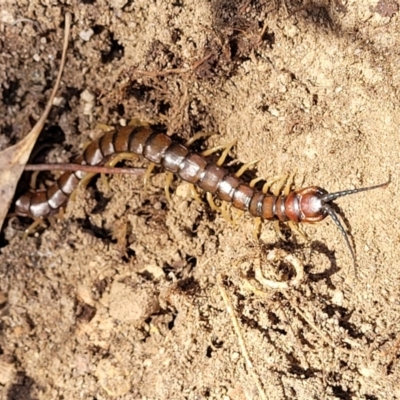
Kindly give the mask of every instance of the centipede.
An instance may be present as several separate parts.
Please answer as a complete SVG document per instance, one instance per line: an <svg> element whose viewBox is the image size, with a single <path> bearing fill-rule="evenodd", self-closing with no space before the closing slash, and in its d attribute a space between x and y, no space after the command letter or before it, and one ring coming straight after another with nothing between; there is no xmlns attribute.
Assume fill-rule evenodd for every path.
<svg viewBox="0 0 400 400"><path fill-rule="evenodd" d="M267 189L258 189L252 184L246 182L238 176L216 162L209 156L192 150L189 145L182 144L164 133L156 131L148 125L128 125L106 133L101 138L91 142L80 155L74 159L74 163L85 165L103 165L118 154L126 153L142 157L154 165L159 165L169 173L199 188L223 202L230 203L237 209L243 211L260 220L286 222L295 224L319 222L330 216L344 238L353 260L355 263L355 254L347 233L335 209L335 200L342 197L387 186L389 181L381 184L331 193L318 186L313 186L271 194ZM51 186L43 190L30 190L17 199L15 205L15 212L18 216L42 219L53 215L66 205L70 196L87 173L83 171L69 171L63 173Z"/></svg>

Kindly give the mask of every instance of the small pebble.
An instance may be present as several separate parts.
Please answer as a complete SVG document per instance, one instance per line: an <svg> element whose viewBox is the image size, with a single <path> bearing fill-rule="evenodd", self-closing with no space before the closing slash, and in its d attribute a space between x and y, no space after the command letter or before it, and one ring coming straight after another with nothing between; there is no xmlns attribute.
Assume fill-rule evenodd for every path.
<svg viewBox="0 0 400 400"><path fill-rule="evenodd" d="M14 15L10 12L4 9L0 11L0 21L4 23L10 24L10 25L15 23L15 20Z"/></svg>
<svg viewBox="0 0 400 400"><path fill-rule="evenodd" d="M83 31L82 31L79 33L79 37L84 41L89 41L94 34L94 32L90 27L90 29Z"/></svg>
<svg viewBox="0 0 400 400"><path fill-rule="evenodd" d="M271 115L275 117L279 117L280 114L278 110L274 108L269 108L269 110L268 110Z"/></svg>
<svg viewBox="0 0 400 400"><path fill-rule="evenodd" d="M80 96L81 100L82 100L87 103L94 103L95 97L89 90L85 89L81 94Z"/></svg>
<svg viewBox="0 0 400 400"><path fill-rule="evenodd" d="M342 291L338 290L336 290L333 294L332 298L332 302L336 305L341 306L343 305L344 297L344 295Z"/></svg>
<svg viewBox="0 0 400 400"><path fill-rule="evenodd" d="M112 0L111 3L112 7L117 10L121 9L129 2L126 0Z"/></svg>
<svg viewBox="0 0 400 400"><path fill-rule="evenodd" d="M64 97L55 97L53 101L53 105L56 106L60 107L64 105L65 104L65 100Z"/></svg>
<svg viewBox="0 0 400 400"><path fill-rule="evenodd" d="M13 364L5 362L1 360L0 361L0 384L2 385L6 385L13 381L14 377L16 373L15 367Z"/></svg>

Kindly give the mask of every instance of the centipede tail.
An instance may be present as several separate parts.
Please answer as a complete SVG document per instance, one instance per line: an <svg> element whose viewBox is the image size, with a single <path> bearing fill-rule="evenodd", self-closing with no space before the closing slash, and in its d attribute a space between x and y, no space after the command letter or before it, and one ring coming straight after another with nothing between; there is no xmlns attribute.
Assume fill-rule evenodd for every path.
<svg viewBox="0 0 400 400"><path fill-rule="evenodd" d="M15 211L17 215L34 218L45 218L58 212L58 210L66 204L70 196L87 173L82 171L76 171L74 172L65 172L61 176L52 186L45 190L30 191L25 193L17 199L15 206ZM82 155L80 155L73 160L74 163L86 165L100 165L104 164L114 156L122 152L130 152L141 155L143 151L143 137L148 137L152 132L149 128L145 127L135 127L129 126L107 133L99 139L92 142L87 146ZM139 128L141 133L136 135L136 141L130 143L128 139ZM131 145L133 150L129 150L129 145Z"/></svg>
<svg viewBox="0 0 400 400"><path fill-rule="evenodd" d="M347 234L331 204L337 198L385 186L390 182L369 187L332 193L328 193L325 189L315 186L292 191L287 196L282 195L275 196L258 190L213 162L209 158L192 151L186 146L174 141L164 133L154 132L149 126L127 126L106 134L101 138L92 142L87 146L82 155L77 157L73 162L85 165L100 165L105 164L114 156L120 153L130 153L140 156L155 164L160 165L167 171L217 197L222 201L229 202L236 208L248 212L255 217L259 217L265 220L278 220L282 222L292 221L296 223L312 223L320 221L330 215L342 234L354 260L355 256ZM74 172L65 172L52 186L45 190L29 192L24 194L17 200L15 208L17 215L35 218L45 218L54 213L67 202L70 195L86 175L82 170Z"/></svg>

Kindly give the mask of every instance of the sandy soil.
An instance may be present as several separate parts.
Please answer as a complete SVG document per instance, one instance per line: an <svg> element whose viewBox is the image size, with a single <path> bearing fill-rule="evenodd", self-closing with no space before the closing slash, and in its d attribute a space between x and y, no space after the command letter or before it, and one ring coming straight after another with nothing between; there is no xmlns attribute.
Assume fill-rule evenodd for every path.
<svg viewBox="0 0 400 400"><path fill-rule="evenodd" d="M236 217L236 224L227 223L223 216L194 200L186 184L174 181L171 205L164 196L165 173L158 170L146 192L140 179L120 175L109 178L109 190L98 178L69 205L64 218L24 239L27 221L10 218L1 234L0 275L0 398L11 399L400 399L400 350L399 323L400 241L397 218L400 214L398 169L400 165L400 52L399 8L395 0L365 1L255 1L221 0L197 1L125 0L68 2L51 0L5 0L0 8L0 149L20 140L39 117L54 82L60 58L65 11L73 13L73 25L67 64L58 98L41 137L35 162L61 162L80 152L85 143L102 135L101 124L116 125L136 118L166 127L167 132L188 139L201 130L215 133L205 144L206 148L238 140L230 156L244 163L260 159L254 174L266 177L297 171L296 186L318 185L332 191L392 181L389 187L338 200L350 230L357 255L357 277L343 239L331 220L303 227L311 241L307 243L294 234L286 243L278 239L271 223L264 223L259 242L253 239L253 221L249 216ZM286 280L294 275L287 262L266 262L272 249L282 249L297 258L305 268L306 281L288 290L271 290L253 281L257 264L265 275ZM223 301L225 291L230 305Z"/></svg>

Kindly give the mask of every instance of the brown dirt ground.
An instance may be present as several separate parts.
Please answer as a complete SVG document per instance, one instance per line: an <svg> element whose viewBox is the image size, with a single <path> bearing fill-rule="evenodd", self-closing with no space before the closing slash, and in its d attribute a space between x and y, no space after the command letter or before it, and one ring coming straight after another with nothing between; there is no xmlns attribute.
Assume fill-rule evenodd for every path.
<svg viewBox="0 0 400 400"><path fill-rule="evenodd" d="M286 244L278 240L270 223L264 223L261 235L263 247L253 239L253 221L245 215L234 225L192 198L186 184L175 182L170 206L163 193L164 172L155 174L146 193L141 180L124 175L109 178L110 191L97 179L70 204L63 219L25 239L26 221L9 218L1 237L0 272L0 398L9 399L260 399L257 376L268 399L400 399L400 302L400 250L397 217L400 213L398 171L400 164L400 35L398 6L395 0L367 1L237 0L181 1L115 0L109 1L5 0L0 9L1 149L21 139L39 117L54 82L60 59L65 11L74 14L68 59L57 103L48 119L35 161L60 162L79 152L86 142L101 135L99 124L115 125L137 118L164 126L168 131L188 140L198 131L218 132L205 143L209 147L238 140L231 157L244 162L260 159L255 174L267 177L297 170L296 185L318 185L332 191L384 182L391 175L390 187L338 200L351 229L357 256L357 278L344 240L330 220L304 228L311 240L307 244L294 235ZM265 289L263 297L247 288L260 257L264 275L276 270L283 280L289 271L287 263L267 264L264 257L275 247L297 256L305 266L307 281L287 291ZM231 303L253 366L249 369L217 281L219 275Z"/></svg>

